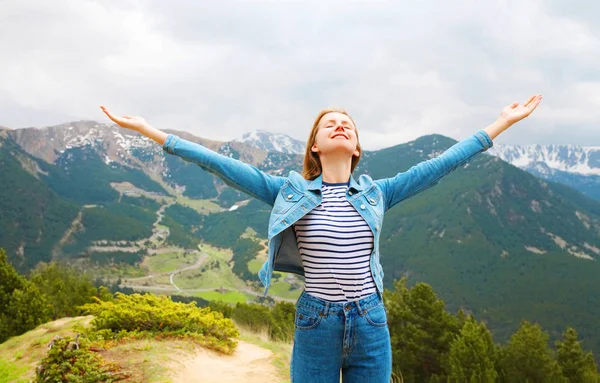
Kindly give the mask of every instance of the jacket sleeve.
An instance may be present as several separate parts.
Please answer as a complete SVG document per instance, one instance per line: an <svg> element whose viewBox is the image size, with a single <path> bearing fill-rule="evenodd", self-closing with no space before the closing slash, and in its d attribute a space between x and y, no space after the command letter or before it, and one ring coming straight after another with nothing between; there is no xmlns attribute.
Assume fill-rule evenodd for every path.
<svg viewBox="0 0 600 383"><path fill-rule="evenodd" d="M408 171L399 173L394 177L377 180L375 181L383 192L386 203L386 211L398 203L417 194L438 183L441 178L470 160L475 156L493 146L493 141L485 131L481 130L470 137L455 144L439 156L435 158L422 162L410 168Z"/></svg>
<svg viewBox="0 0 600 383"><path fill-rule="evenodd" d="M273 176L261 171L254 166L250 165L238 160L222 155L203 146L184 139L169 133L163 145L163 150L168 153L178 156L185 160L196 164L204 170L220 178L227 184L260 200L272 206L273 206L278 193L285 181L286 177Z"/></svg>

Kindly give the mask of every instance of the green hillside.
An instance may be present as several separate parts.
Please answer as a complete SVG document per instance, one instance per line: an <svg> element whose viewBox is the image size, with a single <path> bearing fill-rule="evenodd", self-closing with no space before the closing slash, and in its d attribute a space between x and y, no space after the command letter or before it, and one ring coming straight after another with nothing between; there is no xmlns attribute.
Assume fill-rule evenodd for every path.
<svg viewBox="0 0 600 383"><path fill-rule="evenodd" d="M0 190L0 247L5 248L13 265L21 271L26 271L32 268L40 261L49 261L54 247L58 243L65 232L70 226L78 211L77 206L62 199L40 180L40 175L37 171L39 162L20 149L12 140L0 138L0 179L2 183Z"/></svg>
<svg viewBox="0 0 600 383"><path fill-rule="evenodd" d="M600 337L594 324L600 315L600 253L600 204L562 185L550 184L493 157L481 155L465 167L446 177L435 187L399 204L387 213L382 231L381 250L386 286L391 287L393 280L408 274L410 282L424 281L432 285L452 309L464 307L488 322L495 335L502 339L515 330L521 319L538 321L554 336L558 336L566 324L577 327L587 345L600 351ZM427 158L427 154L441 151L454 142L441 136L428 136L409 144L381 150L367 157L362 165L375 178L390 176Z"/></svg>
<svg viewBox="0 0 600 383"><path fill-rule="evenodd" d="M103 161L98 152L88 146L69 149L62 154L54 165L40 161L42 169L48 174L43 177L47 185L63 198L80 203L102 203L116 201L119 197L119 193L111 187L109 183L128 182L146 191L166 194L165 190L157 182L152 180L141 170L123 166L116 163L107 164Z"/></svg>

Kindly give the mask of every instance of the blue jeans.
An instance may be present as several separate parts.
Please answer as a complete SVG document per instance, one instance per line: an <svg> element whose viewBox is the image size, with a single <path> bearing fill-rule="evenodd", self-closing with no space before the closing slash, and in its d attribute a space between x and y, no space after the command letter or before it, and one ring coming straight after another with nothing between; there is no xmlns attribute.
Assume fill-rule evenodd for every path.
<svg viewBox="0 0 600 383"><path fill-rule="evenodd" d="M391 378L392 358L390 338L387 322L387 314L379 294L375 293L358 301L346 303L331 303L310 295L304 291L299 298L296 305L294 341L290 369L291 383L339 383L341 370L343 383L389 383Z"/></svg>

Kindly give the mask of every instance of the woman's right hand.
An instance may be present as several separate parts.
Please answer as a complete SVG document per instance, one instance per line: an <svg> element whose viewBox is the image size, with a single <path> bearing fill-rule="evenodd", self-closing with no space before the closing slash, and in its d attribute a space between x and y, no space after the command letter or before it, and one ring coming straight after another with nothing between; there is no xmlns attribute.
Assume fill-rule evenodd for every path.
<svg viewBox="0 0 600 383"><path fill-rule="evenodd" d="M149 127L149 125L143 117L126 115L122 116L123 117L116 116L109 112L105 106L99 106L102 110L108 117L110 119L121 127L134 130L140 132L145 129Z"/></svg>

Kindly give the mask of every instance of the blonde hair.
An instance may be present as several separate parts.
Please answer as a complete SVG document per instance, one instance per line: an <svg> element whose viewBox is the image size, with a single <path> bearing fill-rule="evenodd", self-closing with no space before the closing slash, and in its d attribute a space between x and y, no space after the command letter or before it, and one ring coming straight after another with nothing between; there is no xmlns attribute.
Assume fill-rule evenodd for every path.
<svg viewBox="0 0 600 383"><path fill-rule="evenodd" d="M325 114L336 112L348 116L356 128L356 124L350 115L344 109L328 108L320 111L315 120L311 131L307 143L304 159L302 174L303 177L308 180L313 180L319 176L322 172L322 167L319 155L311 150L312 147L315 143L320 121ZM358 156L352 156L351 173L352 173L359 162L362 155L362 150L358 141L358 131L356 130L357 142L357 150L360 152Z"/></svg>

